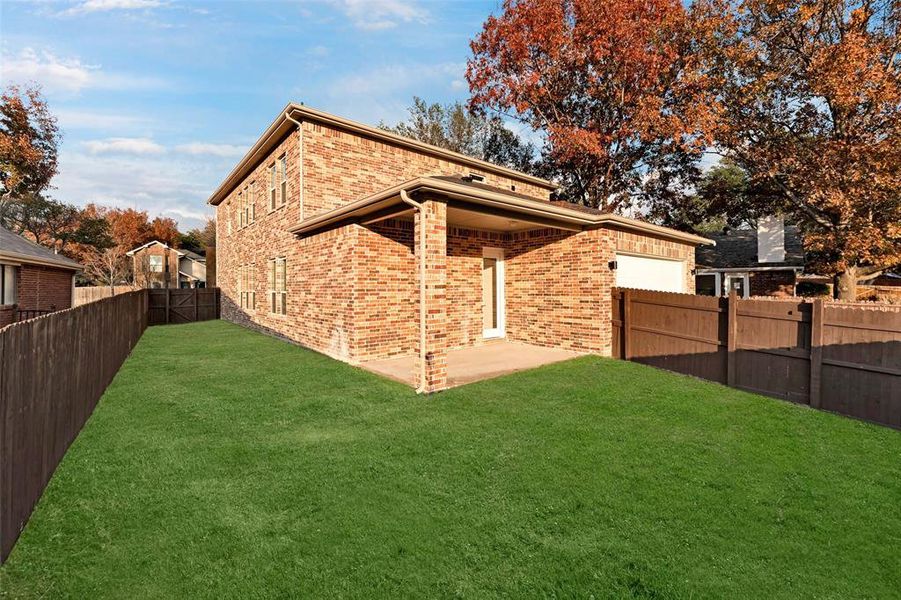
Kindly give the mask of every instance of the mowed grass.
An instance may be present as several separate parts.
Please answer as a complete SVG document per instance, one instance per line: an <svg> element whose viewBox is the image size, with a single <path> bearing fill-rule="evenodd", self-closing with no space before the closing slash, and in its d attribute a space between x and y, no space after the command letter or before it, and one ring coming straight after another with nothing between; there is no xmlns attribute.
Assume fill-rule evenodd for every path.
<svg viewBox="0 0 901 600"><path fill-rule="evenodd" d="M423 397L405 387L295 346L221 322L149 328L61 465L0 576L2 594L11 597L133 598L404 597L611 597L887 598L901 594L901 433L622 361L587 357Z"/></svg>

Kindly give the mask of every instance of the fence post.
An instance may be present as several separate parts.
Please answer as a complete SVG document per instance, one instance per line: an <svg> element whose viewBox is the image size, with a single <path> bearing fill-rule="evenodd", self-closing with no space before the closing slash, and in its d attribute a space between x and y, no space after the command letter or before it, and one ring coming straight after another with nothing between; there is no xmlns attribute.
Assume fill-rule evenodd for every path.
<svg viewBox="0 0 901 600"><path fill-rule="evenodd" d="M624 360L632 360L632 336L631 327L632 323L631 314L631 291L628 289L624 289L622 299L622 319L623 355Z"/></svg>
<svg viewBox="0 0 901 600"><path fill-rule="evenodd" d="M193 321L196 322L198 321L198 289L196 286L193 290Z"/></svg>
<svg viewBox="0 0 901 600"><path fill-rule="evenodd" d="M727 310L726 314L727 318L727 386L734 386L736 381L736 367L737 335L738 331L737 326L737 317L738 297L736 291L731 289L727 301Z"/></svg>
<svg viewBox="0 0 901 600"><path fill-rule="evenodd" d="M171 292L170 288L166 287L165 317L166 315L165 321L168 325L170 321L170 312Z"/></svg>
<svg viewBox="0 0 901 600"><path fill-rule="evenodd" d="M809 403L811 407L818 408L821 406L821 384L822 362L822 352L824 321L824 303L822 299L815 299L812 305L811 316L810 359L810 370Z"/></svg>

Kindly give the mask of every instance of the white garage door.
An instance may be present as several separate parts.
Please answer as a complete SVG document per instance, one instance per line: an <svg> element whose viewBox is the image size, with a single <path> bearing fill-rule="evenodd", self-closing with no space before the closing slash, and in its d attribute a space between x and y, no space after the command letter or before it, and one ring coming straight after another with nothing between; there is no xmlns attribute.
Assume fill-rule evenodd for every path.
<svg viewBox="0 0 901 600"><path fill-rule="evenodd" d="M623 254L617 254L616 287L622 287L674 292L684 292L684 262L679 261Z"/></svg>

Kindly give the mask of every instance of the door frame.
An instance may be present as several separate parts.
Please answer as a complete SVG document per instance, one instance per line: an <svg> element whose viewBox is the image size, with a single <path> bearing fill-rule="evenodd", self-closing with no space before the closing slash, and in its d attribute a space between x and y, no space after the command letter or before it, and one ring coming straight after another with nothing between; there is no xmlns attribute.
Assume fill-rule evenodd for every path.
<svg viewBox="0 0 901 600"><path fill-rule="evenodd" d="M496 283L495 287L497 298L497 328L484 328L484 321L482 332L483 338L488 339L505 337L505 318L506 314L505 305L505 258L503 249L494 247L482 247L482 258L492 258L496 260Z"/></svg>
<svg viewBox="0 0 901 600"><path fill-rule="evenodd" d="M750 298L750 288L749 273L723 273L723 296L729 296L731 289L731 279L741 279L743 282L743 293L742 298Z"/></svg>

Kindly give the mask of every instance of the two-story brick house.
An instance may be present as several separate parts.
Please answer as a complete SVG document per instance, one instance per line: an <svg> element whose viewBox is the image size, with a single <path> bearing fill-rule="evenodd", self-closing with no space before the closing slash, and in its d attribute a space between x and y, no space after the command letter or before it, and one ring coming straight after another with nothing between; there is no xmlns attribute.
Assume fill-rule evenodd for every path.
<svg viewBox="0 0 901 600"><path fill-rule="evenodd" d="M638 221L549 200L554 183L295 104L288 105L208 200L217 207L217 282L223 293L222 317L284 337L353 364L395 356L412 356L410 379L421 391L437 391L447 386L446 356L449 349L477 346L501 337L540 346L606 354L611 353L610 288L616 284L693 292L694 247L706 239Z"/></svg>

